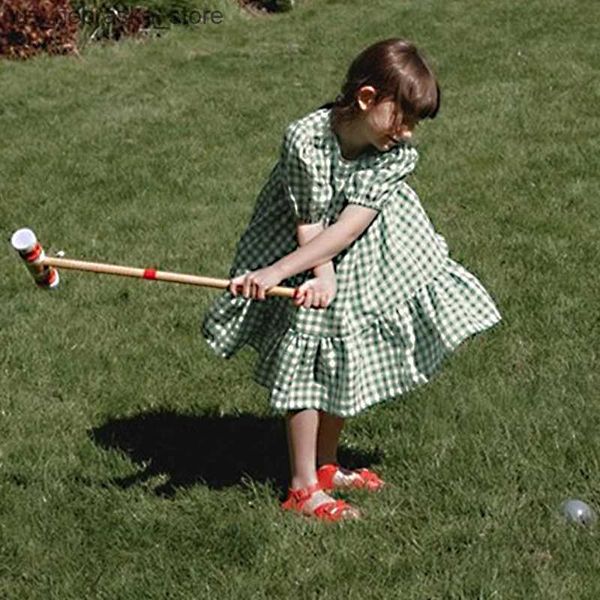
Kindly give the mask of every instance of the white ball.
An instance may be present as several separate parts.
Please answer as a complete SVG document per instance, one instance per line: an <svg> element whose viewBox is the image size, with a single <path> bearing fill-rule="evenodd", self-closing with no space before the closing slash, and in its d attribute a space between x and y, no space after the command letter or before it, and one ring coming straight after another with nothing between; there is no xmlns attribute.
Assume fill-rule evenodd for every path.
<svg viewBox="0 0 600 600"><path fill-rule="evenodd" d="M595 513L591 507L586 503L578 499L568 499L561 506L561 513L567 521L586 526L590 526L594 524L597 518Z"/></svg>

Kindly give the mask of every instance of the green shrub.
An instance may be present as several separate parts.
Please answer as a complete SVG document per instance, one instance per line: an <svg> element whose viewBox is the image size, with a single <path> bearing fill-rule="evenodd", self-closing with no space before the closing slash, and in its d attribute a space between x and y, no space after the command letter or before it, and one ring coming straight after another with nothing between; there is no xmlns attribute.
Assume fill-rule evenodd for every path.
<svg viewBox="0 0 600 600"><path fill-rule="evenodd" d="M133 35L148 32L153 28L159 29L163 26L192 24L189 18L192 14L197 15L198 0L71 0L73 8L77 15L81 26L82 35L84 39L98 40L103 39L117 40L126 35Z"/></svg>
<svg viewBox="0 0 600 600"><path fill-rule="evenodd" d="M41 52L47 52L53 54L65 54L77 51L77 34L78 26L76 17L73 13L69 0L11 0L10 4L6 2L0 3L0 55L12 58L26 58Z"/></svg>
<svg viewBox="0 0 600 600"><path fill-rule="evenodd" d="M135 35L147 29L151 26L153 19L152 11L146 5L142 6L137 3L120 1L110 2L103 0L72 0L72 7L77 17L83 39L99 40L103 39L114 40L119 40L121 37Z"/></svg>
<svg viewBox="0 0 600 600"><path fill-rule="evenodd" d="M267 12L285 12L290 10L294 7L295 1L293 0L239 0L240 6L261 10Z"/></svg>

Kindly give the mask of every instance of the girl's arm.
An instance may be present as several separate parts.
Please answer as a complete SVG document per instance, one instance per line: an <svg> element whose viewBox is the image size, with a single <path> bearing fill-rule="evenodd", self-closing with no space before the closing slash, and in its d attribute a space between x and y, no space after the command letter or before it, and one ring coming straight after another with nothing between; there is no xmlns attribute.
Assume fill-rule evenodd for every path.
<svg viewBox="0 0 600 600"><path fill-rule="evenodd" d="M324 229L324 225L320 222L311 224L301 223L297 225L297 238L299 246L304 246L321 233ZM335 276L335 269L331 260L323 264L316 266L313 270L315 277L324 277Z"/></svg>
<svg viewBox="0 0 600 600"><path fill-rule="evenodd" d="M314 269L329 262L342 251L353 243L371 223L380 211L355 204L349 204L341 213L337 222L323 230L306 244L280 259L270 267L277 270L282 280L310 269Z"/></svg>

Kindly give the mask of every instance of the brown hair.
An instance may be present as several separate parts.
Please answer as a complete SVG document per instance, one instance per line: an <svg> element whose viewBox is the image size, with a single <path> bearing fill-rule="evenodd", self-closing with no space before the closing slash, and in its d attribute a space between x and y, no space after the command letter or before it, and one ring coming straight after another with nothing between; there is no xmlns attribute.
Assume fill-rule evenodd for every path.
<svg viewBox="0 0 600 600"><path fill-rule="evenodd" d="M352 120L359 112L356 96L359 89L363 86L372 86L378 91L374 101L378 102L386 98L393 98L404 116L417 120L436 117L440 106L441 92L435 76L426 60L411 42L397 38L390 38L371 45L358 55L350 65L341 92L334 102L323 105L323 107L332 108L332 120L335 127L343 121Z"/></svg>

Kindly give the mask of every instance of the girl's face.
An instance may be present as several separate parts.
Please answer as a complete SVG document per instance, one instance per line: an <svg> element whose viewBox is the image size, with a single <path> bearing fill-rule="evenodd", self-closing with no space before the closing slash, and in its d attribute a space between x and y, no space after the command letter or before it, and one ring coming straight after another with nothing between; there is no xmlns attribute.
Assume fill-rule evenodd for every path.
<svg viewBox="0 0 600 600"><path fill-rule="evenodd" d="M365 109L363 122L365 135L371 144L381 151L389 150L393 146L401 141L410 140L414 129L416 125L416 121L409 118L404 118L399 108L392 98L386 98L377 103L373 103Z"/></svg>

